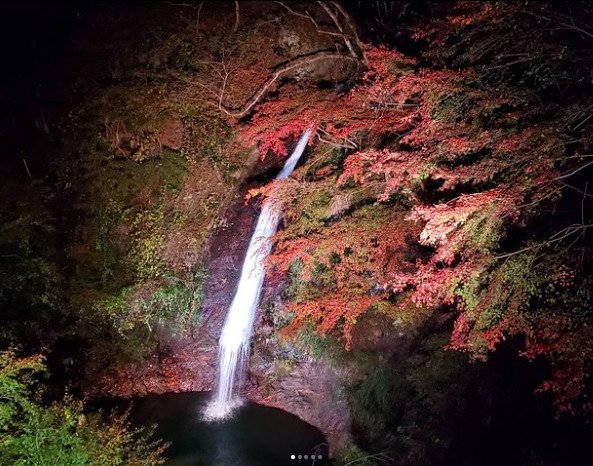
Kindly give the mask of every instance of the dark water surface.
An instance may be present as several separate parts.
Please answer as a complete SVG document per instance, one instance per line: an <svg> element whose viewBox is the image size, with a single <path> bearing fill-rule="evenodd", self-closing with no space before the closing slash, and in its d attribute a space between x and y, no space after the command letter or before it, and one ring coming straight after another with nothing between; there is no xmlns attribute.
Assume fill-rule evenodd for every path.
<svg viewBox="0 0 593 466"><path fill-rule="evenodd" d="M295 416L279 409L267 407L253 403L247 403L239 409L232 419L220 422L205 422L200 414L212 396L208 392L194 392L192 393L173 393L132 399L131 419L132 425L139 426L156 424L156 435L171 443L166 452L168 466L262 466L307 465L324 466L330 464L327 460L327 450L324 437L319 430L301 420ZM130 402L117 402L117 406L126 407ZM310 459L312 454L316 456L315 460ZM302 459L298 460L298 455L302 455ZM322 455L321 461L317 455ZM306 461L304 455L309 456Z"/></svg>

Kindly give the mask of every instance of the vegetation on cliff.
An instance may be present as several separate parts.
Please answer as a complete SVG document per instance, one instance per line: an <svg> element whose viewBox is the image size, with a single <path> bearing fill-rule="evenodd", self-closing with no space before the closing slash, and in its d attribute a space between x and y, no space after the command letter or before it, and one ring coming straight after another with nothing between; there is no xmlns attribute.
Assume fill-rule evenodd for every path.
<svg viewBox="0 0 593 466"><path fill-rule="evenodd" d="M146 432L130 430L125 416L111 417L108 427L104 423L101 414L84 414L82 403L68 396L62 401L46 406L38 399L42 394L35 391L36 377L46 371L43 359L40 355L21 358L16 357L14 351L0 352L0 431L2 435L0 442L0 459L4 465L40 465L47 464L113 466L125 465L152 466L163 463L162 453L166 446L159 442L150 441Z"/></svg>
<svg viewBox="0 0 593 466"><path fill-rule="evenodd" d="M307 126L315 129L310 154L291 179L251 190L246 203L273 194L284 207L284 223L268 265L268 278L284 285L282 299L265 307L277 337L294 342L263 390L287 374L298 358L324 359L344 373L343 390L352 411L360 448L388 452L402 464L433 464L446 458L464 458L459 434L475 427L472 411L505 405L495 393L507 381L533 418L553 415L528 399L553 400L556 416L587 415L592 342L590 199L592 109L590 43L593 29L584 19L593 13L586 2L358 2L266 2L266 14L246 4L236 11L223 2L201 4L154 4L82 9L74 44L59 34L44 58L26 40L10 60L32 80L18 83L20 102L5 94L13 113L1 122L18 130L0 133L11 156L2 161L0 249L0 350L17 349L2 353L0 388L14 394L2 399L0 425L8 439L0 455L27 464L14 451L30 451L32 426L42 426L52 456L65 444L82 465L113 441L122 442L121 462L153 465L160 453L128 431L123 419L113 419L110 428L83 412L75 395L112 368L168 352L167 344L188 337L200 321L207 264L204 248L212 231L221 226L219 212L245 173L252 144L257 141L260 158L273 167ZM28 62L50 70L52 93L43 95ZM361 465L366 453L354 446L343 462ZM53 30L39 19L28 27L41 37ZM526 372L523 384L505 375L505 368ZM31 372L51 390L33 390ZM40 354L44 352L51 375L43 379ZM532 465L546 455L532 447ZM124 27L125 23L142 24L142 31Z"/></svg>
<svg viewBox="0 0 593 466"><path fill-rule="evenodd" d="M277 235L277 245L269 264L271 273L290 276L291 284L287 290L283 334L301 338L300 328L313 326L320 337L340 339L354 360L364 338L366 316L384 314L396 329L411 320L421 325L436 311L452 318L449 341L440 348L464 352L473 360L486 360L496 349L511 347L528 361L542 362L534 392L552 392L557 413L584 414L589 408L587 381L591 357L590 242L586 233L591 225L588 187L591 95L583 89L592 63L583 56L592 29L575 18L590 11L587 4L459 2L450 11L424 5L413 13L424 18L394 39L391 47L364 46L368 70L344 92L287 84L277 96L257 106L247 134L259 139L263 157L277 139L298 133L309 124L318 131L320 145L290 183L283 183L281 201L289 204L285 229ZM394 413L403 407L394 394L403 389L390 373L395 363L399 377L417 369L388 360L384 368L371 367L371 378L354 383L353 402L360 422L384 446L402 452L401 439L421 435L417 427L403 435L404 421ZM430 379L414 389L425 390L436 381ZM394 437L394 442L384 441L386 428ZM270 190L260 188L253 195L266 195Z"/></svg>

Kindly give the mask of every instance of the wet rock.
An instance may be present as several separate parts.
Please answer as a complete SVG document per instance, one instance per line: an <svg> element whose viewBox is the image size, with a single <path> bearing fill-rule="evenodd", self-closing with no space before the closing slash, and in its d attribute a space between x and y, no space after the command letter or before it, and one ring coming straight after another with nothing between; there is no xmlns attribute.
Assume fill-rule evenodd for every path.
<svg viewBox="0 0 593 466"><path fill-rule="evenodd" d="M298 361L279 371L279 362L275 363L262 359L260 355L253 358L251 365L251 374L254 378L254 386L249 395L251 399L259 403L282 409L295 415L321 430L328 440L330 452L334 456L352 444L351 418L345 397L335 389L340 385L339 380L340 374L328 364L307 358Z"/></svg>
<svg viewBox="0 0 593 466"><path fill-rule="evenodd" d="M161 353L154 355L141 364L133 364L123 365L102 376L92 384L87 385L85 394L89 397L100 396L123 397L144 396L150 394L160 394L169 392L206 391L212 390L216 369L216 345L211 341L192 338L174 343L174 347L166 348L170 356L163 357Z"/></svg>
<svg viewBox="0 0 593 466"><path fill-rule="evenodd" d="M349 211L352 206L352 202L353 196L349 193L336 195L331 199L328 209L327 216L328 219L335 219L340 217Z"/></svg>
<svg viewBox="0 0 593 466"><path fill-rule="evenodd" d="M181 149L183 141L183 133L184 129L180 120L176 119L171 119L165 121L158 130L158 136L157 138L161 144L165 147L176 151Z"/></svg>
<svg viewBox="0 0 593 466"><path fill-rule="evenodd" d="M278 42L281 47L286 50L290 55L294 55L298 53L302 47L302 41L300 37L294 30L286 29L282 29L279 35Z"/></svg>
<svg viewBox="0 0 593 466"><path fill-rule="evenodd" d="M252 340L252 352L249 369L251 384L248 397L259 403L279 408L291 413L321 430L328 440L330 451L334 456L352 444L351 418L346 398L339 389L343 384L340 370L322 358L314 359L296 348L293 343L278 336L277 330L270 320L270 315L260 311L256 323L256 330ZM263 303L274 303L275 313L283 306L281 297L282 291L286 286L285 282L268 282L264 290Z"/></svg>

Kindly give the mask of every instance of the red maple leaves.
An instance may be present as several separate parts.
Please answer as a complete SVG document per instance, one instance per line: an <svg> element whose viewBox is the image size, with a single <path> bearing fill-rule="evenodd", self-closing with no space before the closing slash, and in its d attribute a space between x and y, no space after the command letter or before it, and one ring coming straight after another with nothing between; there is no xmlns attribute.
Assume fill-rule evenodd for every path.
<svg viewBox="0 0 593 466"><path fill-rule="evenodd" d="M526 355L545 353L564 361L556 347L541 336L544 319L535 324L523 318L541 278L531 273L529 260L502 261L498 258L510 227L519 228L532 217L539 204L558 195L558 167L565 163L565 151L553 121L533 119L532 108L543 103L526 90L495 88L480 84L472 70L423 69L417 61L392 50L368 47L369 68L349 92L342 94L292 83L285 85L279 98L261 104L244 134L259 141L262 158L269 151L286 154L284 143L294 139L312 124L320 142L339 145L349 152L342 165L317 169L314 177L332 185L331 192L355 193L364 190L374 193L375 206L368 206L340 219L326 217L310 230L301 229L305 201L313 191L307 183L295 181L291 189L284 191L288 228L276 236L277 245L269 263L270 270L285 274L297 263L301 265L297 280L304 283L287 307L295 316L287 331L292 333L306 323L314 323L321 336L335 331L350 349L354 327L363 314L385 302L403 309L450 309L458 312L449 346L481 358L510 335L529 334ZM413 242L423 251L411 259L409 252ZM558 373L571 372L563 361ZM382 202L398 206L379 207ZM373 218L372 209L382 213Z"/></svg>

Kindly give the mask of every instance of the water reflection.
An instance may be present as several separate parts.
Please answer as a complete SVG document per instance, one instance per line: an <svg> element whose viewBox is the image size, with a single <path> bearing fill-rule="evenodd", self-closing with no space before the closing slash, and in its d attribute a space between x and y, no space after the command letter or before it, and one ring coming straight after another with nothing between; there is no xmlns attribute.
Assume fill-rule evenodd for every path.
<svg viewBox="0 0 593 466"><path fill-rule="evenodd" d="M134 425L156 425L156 434L172 444L166 453L169 459L166 466L270 466L307 465L324 466L329 465L324 437L319 430L284 411L247 402L243 407L239 408L233 418L218 422L207 422L202 419L201 412L209 401L210 392L156 395L133 400L131 419ZM321 455L322 459L312 458L313 453L317 456ZM295 459L291 459L291 455L295 455ZM302 459L298 460L298 454Z"/></svg>

